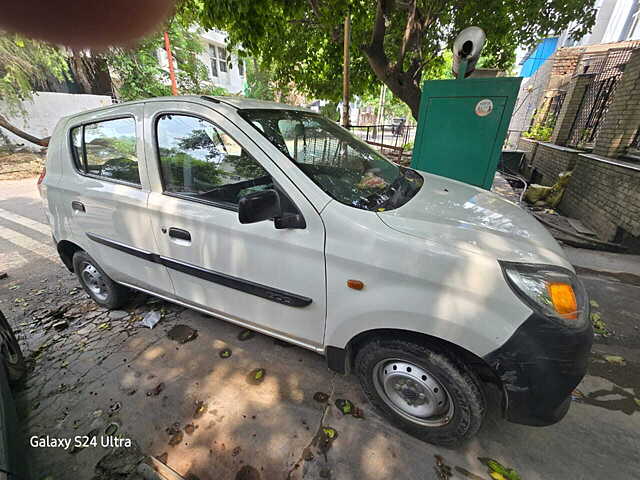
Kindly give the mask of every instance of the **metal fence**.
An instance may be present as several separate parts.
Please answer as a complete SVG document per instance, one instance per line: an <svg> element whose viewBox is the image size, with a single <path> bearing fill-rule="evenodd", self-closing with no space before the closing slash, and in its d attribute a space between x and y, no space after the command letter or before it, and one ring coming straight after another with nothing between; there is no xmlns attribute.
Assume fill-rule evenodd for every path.
<svg viewBox="0 0 640 480"><path fill-rule="evenodd" d="M550 97L546 100L546 104L542 106L544 108L542 117L540 119L540 124L546 127L553 128L555 125L558 117L566 96L566 91L558 91L554 96Z"/></svg>
<svg viewBox="0 0 640 480"><path fill-rule="evenodd" d="M409 144L415 141L416 125L410 124L389 124L385 125L351 125L348 127L354 135L369 144L375 147L381 152L395 161L401 160L413 148Z"/></svg>
<svg viewBox="0 0 640 480"><path fill-rule="evenodd" d="M567 145L584 148L591 148L608 110L618 82L622 76L625 67L634 48L640 47L640 41L626 48L612 49L601 53L585 55L581 58L576 71L580 73L594 73L594 77L586 89L572 126Z"/></svg>

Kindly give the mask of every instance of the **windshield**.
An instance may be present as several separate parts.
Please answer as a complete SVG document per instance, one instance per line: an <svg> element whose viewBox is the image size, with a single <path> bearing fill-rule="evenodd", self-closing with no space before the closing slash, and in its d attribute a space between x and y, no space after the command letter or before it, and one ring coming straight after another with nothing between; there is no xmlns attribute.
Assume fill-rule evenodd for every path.
<svg viewBox="0 0 640 480"><path fill-rule="evenodd" d="M422 187L423 178L415 171L393 164L366 144L341 127L319 115L298 111L257 109L259 110L240 110L239 114L248 121L307 175L313 182L334 199L342 203L356 208L373 211L382 211L397 208L407 202Z"/></svg>

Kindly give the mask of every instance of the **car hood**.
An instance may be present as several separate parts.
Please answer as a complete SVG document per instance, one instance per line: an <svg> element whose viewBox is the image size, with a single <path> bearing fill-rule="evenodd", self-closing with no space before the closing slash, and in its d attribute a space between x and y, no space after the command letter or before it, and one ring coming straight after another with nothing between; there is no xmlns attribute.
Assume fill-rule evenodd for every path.
<svg viewBox="0 0 640 480"><path fill-rule="evenodd" d="M390 211L378 212L378 216L387 226L400 232L427 240L442 246L452 247L490 256L504 260L562 265L571 268L557 242L535 218L515 204L504 199L495 194L466 184L423 172L419 172L424 178L424 184L417 194L408 202L399 208Z"/></svg>

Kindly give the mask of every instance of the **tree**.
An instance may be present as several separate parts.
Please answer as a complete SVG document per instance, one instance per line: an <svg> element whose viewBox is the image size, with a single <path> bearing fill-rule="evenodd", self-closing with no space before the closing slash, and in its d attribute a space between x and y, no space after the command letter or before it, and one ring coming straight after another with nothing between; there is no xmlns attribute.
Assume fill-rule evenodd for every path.
<svg viewBox="0 0 640 480"><path fill-rule="evenodd" d="M22 110L22 101L31 99L35 90L50 78L62 81L69 78L69 70L65 54L58 47L34 40L30 40L14 34L4 34L0 33L0 98L2 102L0 106L0 126L25 139L41 146L48 146L48 138L37 138L10 124L2 113L8 114L17 113Z"/></svg>
<svg viewBox="0 0 640 480"><path fill-rule="evenodd" d="M103 54L110 68L118 80L118 96L124 100L133 100L151 97L171 95L171 90L168 71L161 66L157 55L158 49L164 50L164 40L163 33L159 32L144 40L135 49L114 48ZM199 39L199 30L191 29L178 17L167 26L171 42L172 52L177 67L176 72L176 78L178 89L181 94L219 94L227 92L223 89L213 87L208 81L207 69L197 56L205 49Z"/></svg>
<svg viewBox="0 0 640 480"><path fill-rule="evenodd" d="M595 14L591 0L530 0L523 2L507 0L313 0L185 0L181 5L181 11L190 11L204 28L220 28L228 31L231 44L239 46L272 67L278 79L294 82L297 87L317 97L338 100L340 96L343 20L348 13L351 17L351 89L353 94L360 95L376 90L376 78L388 86L393 94L408 105L414 117L418 115L422 79L441 71L445 62L443 55L459 31L470 25L478 25L487 32L488 42L484 52L492 67L505 69L513 64L515 47L533 45L548 34L570 28L572 36L581 37L593 25Z"/></svg>
<svg viewBox="0 0 640 480"><path fill-rule="evenodd" d="M45 83L50 76L62 82L69 77L69 70L66 57L59 48L39 41L30 40L14 34L3 34L0 30L0 96L7 113L14 113L20 110L22 101L31 99L36 87Z"/></svg>
<svg viewBox="0 0 640 480"><path fill-rule="evenodd" d="M272 74L266 66L261 66L255 56L251 61L247 62L247 86L245 96L249 98L253 98L261 100L267 100L271 101L275 100L275 87L271 78Z"/></svg>
<svg viewBox="0 0 640 480"><path fill-rule="evenodd" d="M0 126L28 141L46 147L49 138L37 138L12 125L2 113L12 114L21 110L22 101L31 99L35 91L43 88L50 78L58 81L71 80L72 74L85 92L90 91L92 82L95 78L97 61L105 61L120 83L118 93L122 101L172 94L167 72L160 66L157 54L158 48L164 48L163 33L156 33L133 48L116 47L100 52L70 50L14 35L0 33L0 109ZM183 94L207 94L216 95L227 94L225 89L213 86L209 83L206 67L196 56L204 50L196 29L190 29L183 19L177 17L167 26L172 43L172 51L178 68L176 74L179 91Z"/></svg>

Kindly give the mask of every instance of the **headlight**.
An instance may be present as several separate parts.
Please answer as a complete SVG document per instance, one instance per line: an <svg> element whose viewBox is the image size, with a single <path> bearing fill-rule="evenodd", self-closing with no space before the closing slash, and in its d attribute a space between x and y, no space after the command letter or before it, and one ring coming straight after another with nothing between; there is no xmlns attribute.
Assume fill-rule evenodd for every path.
<svg viewBox="0 0 640 480"><path fill-rule="evenodd" d="M533 309L544 315L555 319L570 327L581 327L585 324L588 313L588 301L586 292L582 284L573 272L560 267L507 262L500 262L506 279L509 284L519 297Z"/></svg>

